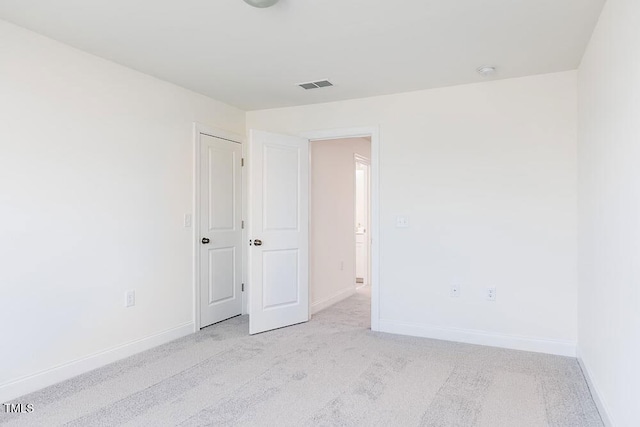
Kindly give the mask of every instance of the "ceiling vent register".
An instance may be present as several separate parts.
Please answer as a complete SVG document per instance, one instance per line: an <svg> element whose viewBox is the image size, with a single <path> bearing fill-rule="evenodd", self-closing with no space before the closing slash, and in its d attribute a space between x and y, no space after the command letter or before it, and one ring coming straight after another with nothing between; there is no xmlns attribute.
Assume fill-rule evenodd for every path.
<svg viewBox="0 0 640 427"><path fill-rule="evenodd" d="M322 80L313 82L299 83L298 86L299 86L306 90L328 87L334 86L333 85L330 81L325 79L326 80Z"/></svg>

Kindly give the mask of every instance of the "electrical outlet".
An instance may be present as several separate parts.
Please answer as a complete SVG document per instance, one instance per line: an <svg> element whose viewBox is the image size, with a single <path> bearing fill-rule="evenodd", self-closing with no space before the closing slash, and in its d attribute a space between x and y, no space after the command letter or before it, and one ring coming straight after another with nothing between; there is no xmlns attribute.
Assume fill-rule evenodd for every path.
<svg viewBox="0 0 640 427"><path fill-rule="evenodd" d="M453 297L459 297L460 293L460 286L458 285L452 285L450 291L450 296Z"/></svg>
<svg viewBox="0 0 640 427"><path fill-rule="evenodd" d="M490 287L488 288L487 289L487 300L490 301L496 301L496 288L494 287Z"/></svg>
<svg viewBox="0 0 640 427"><path fill-rule="evenodd" d="M396 219L396 228L408 228L409 226L409 221L408 217L404 216L397 216Z"/></svg>
<svg viewBox="0 0 640 427"><path fill-rule="evenodd" d="M135 290L127 290L125 294L125 307L131 307L135 306Z"/></svg>

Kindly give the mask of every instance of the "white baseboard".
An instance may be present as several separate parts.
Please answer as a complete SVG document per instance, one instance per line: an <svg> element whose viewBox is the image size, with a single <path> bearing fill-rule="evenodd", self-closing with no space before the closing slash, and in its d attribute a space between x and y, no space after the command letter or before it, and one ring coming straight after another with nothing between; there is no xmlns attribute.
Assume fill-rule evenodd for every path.
<svg viewBox="0 0 640 427"><path fill-rule="evenodd" d="M603 422L606 427L612 427L615 425L612 421L611 413L609 410L607 405L593 379L591 372L588 368L578 350L577 359L584 375L593 399L596 404L598 411Z"/></svg>
<svg viewBox="0 0 640 427"><path fill-rule="evenodd" d="M144 338L139 339L102 351L20 378L5 383L0 385L0 403L7 402L13 399L95 369L171 341L193 333L194 329L193 321Z"/></svg>
<svg viewBox="0 0 640 427"><path fill-rule="evenodd" d="M347 298L356 293L355 286L354 287L343 290L331 296L318 301L311 304L311 314L315 314L320 311L331 306L336 303L341 301Z"/></svg>
<svg viewBox="0 0 640 427"><path fill-rule="evenodd" d="M574 357L576 356L576 343L570 341L543 339L491 333L484 331L455 328L447 328L443 327L409 323L379 319L379 331L383 332L442 340L519 350Z"/></svg>

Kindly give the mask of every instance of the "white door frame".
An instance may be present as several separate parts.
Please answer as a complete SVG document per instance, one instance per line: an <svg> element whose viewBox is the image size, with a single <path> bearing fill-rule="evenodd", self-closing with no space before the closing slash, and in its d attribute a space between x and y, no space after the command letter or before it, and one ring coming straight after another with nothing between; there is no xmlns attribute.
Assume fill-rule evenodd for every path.
<svg viewBox="0 0 640 427"><path fill-rule="evenodd" d="M312 141L361 137L370 137L371 141L370 198L370 211L371 250L370 254L371 264L371 329L374 331L379 331L379 254L380 243L379 222L380 217L379 202L379 164L380 132L378 127L364 127L360 128L355 128L311 131L302 133L299 135Z"/></svg>
<svg viewBox="0 0 640 427"><path fill-rule="evenodd" d="M242 148L242 158L246 159L247 146L245 137L234 133L211 127L195 122L193 126L193 168L194 172L193 179L193 204L192 208L193 248L193 264L192 268L193 294L193 314L194 332L199 331L201 318L200 307L200 258L199 254L200 248L200 208L201 204L200 195L201 178L200 174L201 170L200 162L201 150L200 134L203 134L241 144ZM241 203L242 217L246 224L247 212L247 167L242 167L242 194ZM247 228L242 229L242 283L246 285L247 257L246 232ZM247 293L246 288L242 295L242 314L247 314Z"/></svg>

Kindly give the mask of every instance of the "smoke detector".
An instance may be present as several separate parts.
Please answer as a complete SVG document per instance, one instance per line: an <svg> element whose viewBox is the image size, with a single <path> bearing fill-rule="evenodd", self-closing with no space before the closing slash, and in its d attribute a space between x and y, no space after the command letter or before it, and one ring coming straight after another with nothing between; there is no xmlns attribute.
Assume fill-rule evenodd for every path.
<svg viewBox="0 0 640 427"><path fill-rule="evenodd" d="M296 84L306 90L328 87L330 87L334 85L327 79L322 80L302 83Z"/></svg>
<svg viewBox="0 0 640 427"><path fill-rule="evenodd" d="M254 7L261 8L265 8L270 7L276 4L279 0L244 0L246 3Z"/></svg>
<svg viewBox="0 0 640 427"><path fill-rule="evenodd" d="M483 77L489 77L493 76L496 72L496 67L492 66L480 66L476 71Z"/></svg>

